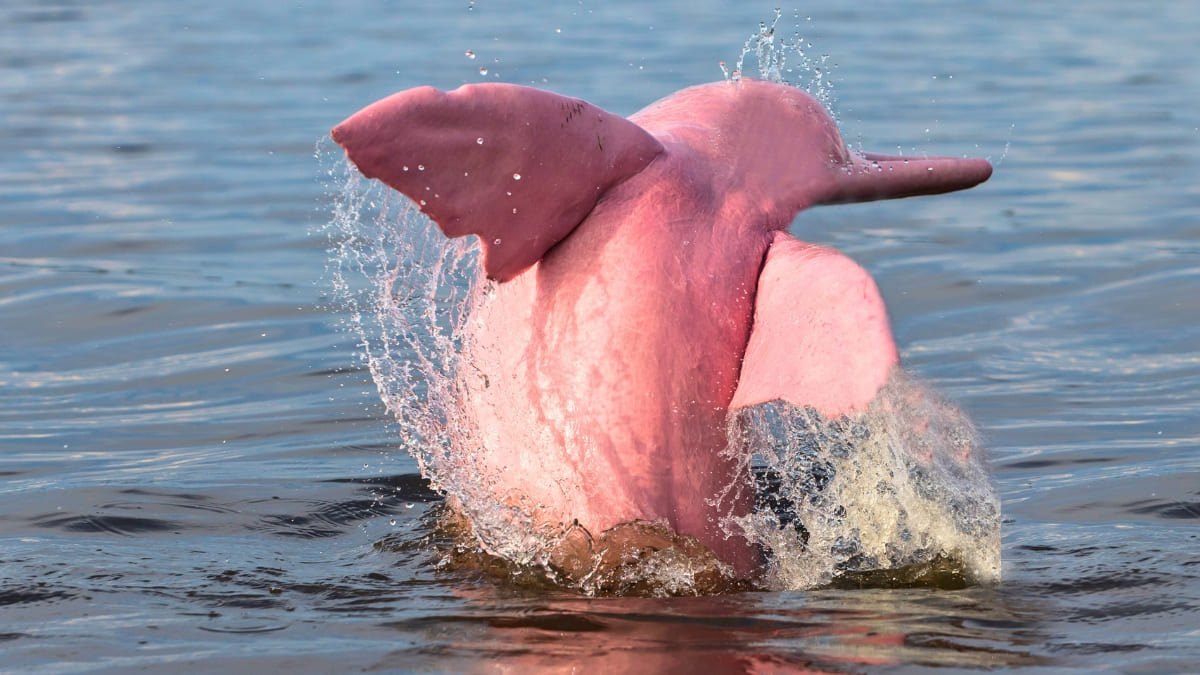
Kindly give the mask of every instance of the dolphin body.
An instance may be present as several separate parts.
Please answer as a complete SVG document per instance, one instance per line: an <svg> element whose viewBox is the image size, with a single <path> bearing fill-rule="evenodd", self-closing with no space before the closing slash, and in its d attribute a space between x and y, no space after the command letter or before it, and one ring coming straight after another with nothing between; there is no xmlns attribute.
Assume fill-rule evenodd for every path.
<svg viewBox="0 0 1200 675"><path fill-rule="evenodd" d="M472 416L480 437L471 465L486 476L483 504L463 504L469 514L499 503L534 529L557 532L580 526L593 534L636 521L657 521L702 543L744 577L762 565L757 548L719 523L753 509L753 495L713 499L743 478L744 466L724 450L732 412L779 399L832 418L864 412L900 362L882 298L867 271L835 250L799 241L785 231L798 212L811 206L942 193L971 187L989 178L992 166L983 159L905 158L850 151L823 106L801 89L746 79L695 86L670 95L626 119L577 99L522 86L493 83L466 85L448 93L426 86L397 93L360 110L331 132L359 170L408 196L450 237L479 236L485 276L497 283L492 297L471 314L463 414Z"/></svg>

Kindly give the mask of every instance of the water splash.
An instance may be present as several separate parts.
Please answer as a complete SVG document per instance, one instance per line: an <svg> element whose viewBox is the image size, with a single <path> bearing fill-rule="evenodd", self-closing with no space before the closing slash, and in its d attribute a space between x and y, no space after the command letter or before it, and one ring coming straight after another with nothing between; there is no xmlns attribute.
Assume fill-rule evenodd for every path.
<svg viewBox="0 0 1200 675"><path fill-rule="evenodd" d="M835 420L826 419L814 410L777 402L744 410L731 425L728 452L745 466L744 474L756 491L758 507L753 515L727 519L726 531L744 535L763 546L773 560L763 584L771 588L809 588L876 571L913 569L946 564L970 583L993 583L1000 579L1000 502L990 482L979 437L968 418L921 383L897 368L866 412Z"/></svg>
<svg viewBox="0 0 1200 675"><path fill-rule="evenodd" d="M381 399L395 422L400 449L411 455L432 487L445 495L469 526L457 528L466 549L503 558L515 580L536 570L557 579L554 551L569 532L537 522L519 508L496 503L491 470L475 462L484 447L467 402L471 396L464 379L472 372L468 344L470 314L494 296L494 283L483 278L479 270L479 242L474 238L448 240L412 202L375 181L367 181L342 157L327 171L334 215L323 231L330 242L326 276L332 288L333 301L346 317L342 327L357 338L361 357L376 385Z"/></svg>
<svg viewBox="0 0 1200 675"><path fill-rule="evenodd" d="M478 291L478 244L445 238L412 202L374 181L366 181L343 157L327 173L332 187L333 217L323 230L329 241L326 275L335 303L345 316L342 327L357 338L361 356L379 391L380 397L397 425L401 448L413 456L435 489L447 491L441 467L448 465L454 450L473 434L459 408L464 324Z"/></svg>
<svg viewBox="0 0 1200 675"><path fill-rule="evenodd" d="M815 98L831 113L835 110L836 102L832 72L836 67L829 54L811 55L813 44L801 36L798 28L794 29L789 37L781 36L779 29L779 22L782 16L782 10L776 7L774 20L769 24L760 21L759 30L747 39L732 71L729 70L724 60L719 65L726 80L737 83L744 76L747 56L753 55L758 69L758 78L764 80L802 88ZM793 23L798 25L800 20L797 12L793 14ZM805 22L811 22L811 17L805 17Z"/></svg>

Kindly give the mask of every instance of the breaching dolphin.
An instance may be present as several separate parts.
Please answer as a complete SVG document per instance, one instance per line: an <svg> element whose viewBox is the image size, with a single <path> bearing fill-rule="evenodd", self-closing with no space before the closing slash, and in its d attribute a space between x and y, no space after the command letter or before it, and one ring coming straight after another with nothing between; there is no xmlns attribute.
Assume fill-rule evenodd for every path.
<svg viewBox="0 0 1200 675"><path fill-rule="evenodd" d="M787 85L744 79L696 86L668 96L626 119L580 100L522 86L494 83L466 85L448 93L426 86L394 94L359 111L331 131L357 169L408 196L450 237L479 236L483 273L497 284L469 319L463 414L472 416L479 436L472 461L491 505L503 505L543 531L581 526L593 534L635 521L665 522L679 534L694 537L745 576L761 564L758 549L720 526L723 518L752 510L752 494L725 501L713 498L741 477L737 460L725 452L729 415L740 408L781 399L833 418L866 410L899 362L884 303L873 280L862 267L835 250L797 240L785 231L798 212L811 206L941 193L974 186L990 177L991 165L983 159L897 157L849 151L829 114L811 95Z"/></svg>

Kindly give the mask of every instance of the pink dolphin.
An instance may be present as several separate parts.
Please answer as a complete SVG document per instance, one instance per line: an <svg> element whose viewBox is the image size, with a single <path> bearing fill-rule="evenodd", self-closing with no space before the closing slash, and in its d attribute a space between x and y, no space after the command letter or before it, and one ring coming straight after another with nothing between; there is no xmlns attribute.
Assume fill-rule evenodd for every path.
<svg viewBox="0 0 1200 675"><path fill-rule="evenodd" d="M727 421L735 409L780 399L835 417L865 410L899 362L884 304L869 273L839 252L793 239L785 230L799 211L815 205L941 193L974 186L990 177L991 166L983 159L902 158L849 151L821 103L794 87L743 79L697 86L676 93L625 119L580 100L511 84L476 84L445 93L428 86L404 91L370 105L336 127L331 134L365 176L378 179L409 197L451 238L475 233L481 240L483 270L496 284L493 297L471 314L470 371L463 408L478 427L480 440L474 465L485 475L491 503L507 505L536 527L566 528L575 522L594 534L634 520L665 521L680 534L693 536L745 576L760 564L757 549L718 527L723 516L744 514L753 507L749 494L732 503L712 498L739 478L737 461L725 453Z"/></svg>

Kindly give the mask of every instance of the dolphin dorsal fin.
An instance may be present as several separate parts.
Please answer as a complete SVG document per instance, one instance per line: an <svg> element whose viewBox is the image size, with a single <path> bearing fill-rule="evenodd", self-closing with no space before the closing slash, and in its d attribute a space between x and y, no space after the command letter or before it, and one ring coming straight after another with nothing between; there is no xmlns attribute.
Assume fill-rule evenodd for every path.
<svg viewBox="0 0 1200 675"><path fill-rule="evenodd" d="M451 237L475 234L481 238L484 270L489 278L505 282L537 262L552 246L569 234L587 215L609 188L639 172L664 150L659 142L636 124L583 101L532 88L502 83L481 83L446 92L425 86L394 94L361 110L333 129L332 135L365 177L376 178L410 198Z"/></svg>

